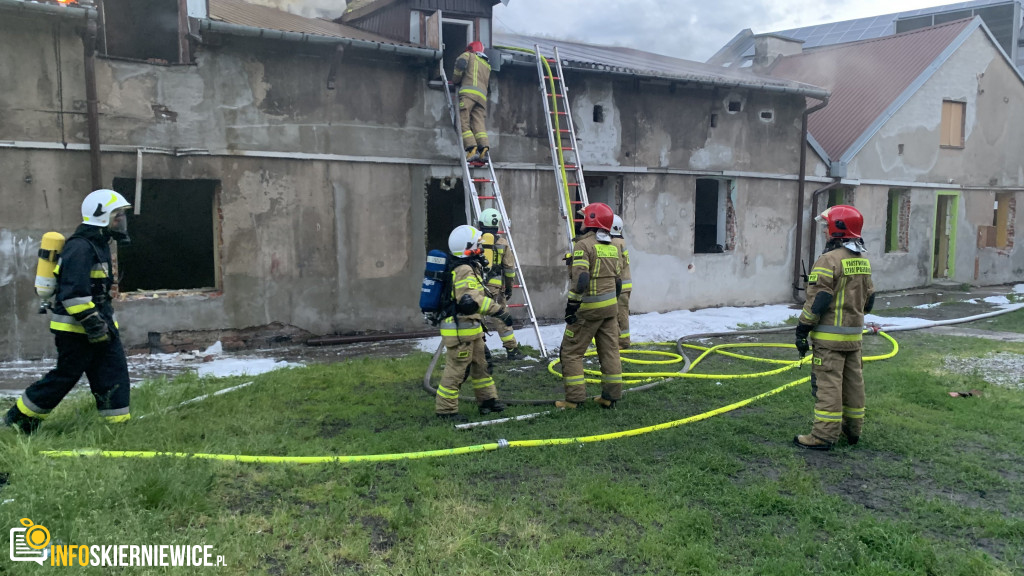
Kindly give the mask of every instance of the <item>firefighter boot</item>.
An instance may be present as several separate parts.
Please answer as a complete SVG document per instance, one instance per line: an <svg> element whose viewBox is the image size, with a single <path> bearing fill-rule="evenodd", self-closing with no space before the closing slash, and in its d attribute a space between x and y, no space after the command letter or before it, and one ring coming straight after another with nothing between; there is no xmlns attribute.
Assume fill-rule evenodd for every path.
<svg viewBox="0 0 1024 576"><path fill-rule="evenodd" d="M510 361L524 359L525 355L518 346L517 347L506 349L507 359Z"/></svg>
<svg viewBox="0 0 1024 576"><path fill-rule="evenodd" d="M852 446L857 444L859 441L861 428L859 420L856 424L852 421L844 421L841 428L842 434L846 437L848 445Z"/></svg>
<svg viewBox="0 0 1024 576"><path fill-rule="evenodd" d="M24 415L15 404L4 416L0 417L0 428L9 427L19 430L25 434L33 434L42 422L42 419L34 418Z"/></svg>
<svg viewBox="0 0 1024 576"><path fill-rule="evenodd" d="M603 408L608 409L614 409L617 401L607 399L602 396L597 396L593 398L597 404Z"/></svg>
<svg viewBox="0 0 1024 576"><path fill-rule="evenodd" d="M556 408L564 410L570 409L575 409L580 405L577 403L566 401L557 401L554 403Z"/></svg>
<svg viewBox="0 0 1024 576"><path fill-rule="evenodd" d="M793 442L799 447L814 450L828 451L832 448L833 443L822 440L811 434L794 436Z"/></svg>
<svg viewBox="0 0 1024 576"><path fill-rule="evenodd" d="M466 158L467 162L471 162L478 161L480 157L477 146L466 147Z"/></svg>
<svg viewBox="0 0 1024 576"><path fill-rule="evenodd" d="M436 413L437 418L443 421L450 422L455 424L466 423L469 421L467 417L461 414L456 412L457 413Z"/></svg>
<svg viewBox="0 0 1024 576"><path fill-rule="evenodd" d="M485 163L489 163L489 156L488 154L489 150L489 146L485 146L480 149L479 154L479 161Z"/></svg>
<svg viewBox="0 0 1024 576"><path fill-rule="evenodd" d="M506 405L495 398L491 398L480 403L479 408L479 413L482 415L486 415L492 412L500 412L505 411Z"/></svg>

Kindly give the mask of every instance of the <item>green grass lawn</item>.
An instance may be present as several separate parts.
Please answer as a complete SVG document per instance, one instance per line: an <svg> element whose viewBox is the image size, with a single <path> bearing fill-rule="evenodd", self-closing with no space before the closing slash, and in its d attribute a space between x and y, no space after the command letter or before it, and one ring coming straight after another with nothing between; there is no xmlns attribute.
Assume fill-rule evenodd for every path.
<svg viewBox="0 0 1024 576"><path fill-rule="evenodd" d="M738 401L809 375L809 367L756 379L674 378L650 390L627 395L614 412L593 407L462 432L437 422L421 381L431 357L425 353L393 360L367 359L278 371L257 377L250 387L111 429L99 423L87 394L67 399L33 438L0 429L0 526L9 531L23 516L47 527L56 544L208 544L227 559L227 568L126 569L124 573L321 574L924 574L1015 574L1024 570L1024 394L985 384L980 374L954 375L940 370L946 355L978 356L997 351L1024 354L1024 344L896 332L901 351L894 359L866 364L867 418L861 444L824 453L799 450L790 443L794 434L808 432L813 408L807 383L728 413L668 430L596 443L507 449L439 458L351 464L250 464L169 457L133 459L43 457L39 451L90 448L230 454L310 456L397 453L531 439L566 438L626 430L684 418ZM133 392L132 414L154 413L188 398L249 380L181 378L148 383ZM542 364L527 362L497 364L498 391L506 398L559 398L562 385ZM742 374L774 367L734 358L715 357L695 367L694 372ZM55 569L0 559L0 573L35 574ZM762 348L744 352L784 359L795 358L795 350ZM889 342L869 336L865 355L888 353ZM681 366L627 365L627 371L676 371ZM949 390L982 389L981 398L950 398ZM791 335L765 335L755 342L791 342ZM536 413L540 407L514 406L506 414ZM477 420L474 406L464 401L461 411ZM110 573L110 569L90 568L82 573Z"/></svg>

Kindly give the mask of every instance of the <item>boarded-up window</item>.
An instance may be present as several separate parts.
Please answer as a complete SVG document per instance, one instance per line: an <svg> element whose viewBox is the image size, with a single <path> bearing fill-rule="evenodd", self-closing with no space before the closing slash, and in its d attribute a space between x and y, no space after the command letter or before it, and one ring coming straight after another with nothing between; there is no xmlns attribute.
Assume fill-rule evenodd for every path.
<svg viewBox="0 0 1024 576"><path fill-rule="evenodd" d="M953 101L945 100L942 106L940 145L946 147L962 148L964 145L964 131L965 103Z"/></svg>

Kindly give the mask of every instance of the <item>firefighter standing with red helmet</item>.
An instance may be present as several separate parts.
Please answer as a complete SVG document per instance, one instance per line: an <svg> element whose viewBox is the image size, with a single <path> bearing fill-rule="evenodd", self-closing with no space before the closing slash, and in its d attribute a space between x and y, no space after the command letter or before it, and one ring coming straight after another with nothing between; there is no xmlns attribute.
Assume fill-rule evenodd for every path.
<svg viewBox="0 0 1024 576"><path fill-rule="evenodd" d="M482 43L477 40L468 44L465 52L458 57L454 65L453 84L458 86L459 105L463 144L469 161L488 161L489 142L486 126L488 88L491 69Z"/></svg>
<svg viewBox="0 0 1024 576"><path fill-rule="evenodd" d="M130 382L125 354L111 300L113 278L110 240L128 243L126 211L131 204L114 190L102 189L88 194L81 205L82 222L65 244L55 269L56 285L49 326L54 335L57 352L57 366L26 389L17 402L3 417L2 424L15 427L26 433L34 432L78 382L83 373L87 376L100 416L109 424L129 421Z"/></svg>
<svg viewBox="0 0 1024 576"><path fill-rule="evenodd" d="M870 262L864 257L866 251L861 235L864 217L856 208L846 205L837 205L825 210L816 220L827 226L829 240L821 257L815 262L809 275L805 302L796 331L795 344L802 357L809 350L808 335L813 343L811 386L815 402L812 433L794 437L794 443L800 447L818 450L830 450L842 433L850 445L856 444L860 438L865 410L865 393L862 369L861 343L865 314L871 311L875 301Z"/></svg>
<svg viewBox="0 0 1024 576"><path fill-rule="evenodd" d="M583 358L591 339L595 340L602 373L602 394L594 400L603 408L612 408L622 395L622 372L619 351L619 331L617 319L617 299L621 291L621 262L618 248L612 243L611 230L614 216L610 207L602 203L592 203L583 208L583 228L574 243L570 264L570 280L568 300L565 312L566 327L560 350L560 358L566 399L555 403L558 408L573 409L586 400L586 391Z"/></svg>

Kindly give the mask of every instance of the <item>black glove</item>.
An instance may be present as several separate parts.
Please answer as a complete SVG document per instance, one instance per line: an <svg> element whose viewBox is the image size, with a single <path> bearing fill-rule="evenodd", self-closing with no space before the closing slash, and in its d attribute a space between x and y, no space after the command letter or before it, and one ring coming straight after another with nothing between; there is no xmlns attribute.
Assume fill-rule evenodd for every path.
<svg viewBox="0 0 1024 576"><path fill-rule="evenodd" d="M569 325L573 324L577 322L577 318L576 314L580 307L581 303L577 301L570 300L567 303L565 311L565 322Z"/></svg>
<svg viewBox="0 0 1024 576"><path fill-rule="evenodd" d="M503 308L494 316L498 319L504 322L506 326L513 326L513 318L509 312Z"/></svg>
<svg viewBox="0 0 1024 576"><path fill-rule="evenodd" d="M513 286L511 282L506 282L505 286L504 287L504 296L507 301L511 298L513 290Z"/></svg>
<svg viewBox="0 0 1024 576"><path fill-rule="evenodd" d="M94 312L80 320L85 330L89 343L96 344L109 342L110 338L108 325L98 312Z"/></svg>
<svg viewBox="0 0 1024 576"><path fill-rule="evenodd" d="M813 327L802 323L797 325L795 336L795 345L802 359L807 354L810 349L810 346L807 337Z"/></svg>

